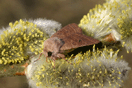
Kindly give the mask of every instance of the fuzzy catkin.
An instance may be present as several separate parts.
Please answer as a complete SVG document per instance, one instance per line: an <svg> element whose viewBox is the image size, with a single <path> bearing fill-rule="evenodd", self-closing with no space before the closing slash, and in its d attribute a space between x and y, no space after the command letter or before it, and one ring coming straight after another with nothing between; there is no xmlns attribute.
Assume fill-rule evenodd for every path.
<svg viewBox="0 0 132 88"><path fill-rule="evenodd" d="M47 32L45 33L49 35L49 37L50 37L59 30L60 30L62 26L61 27L61 23L58 22L53 20L49 20L44 18L45 19L41 18L36 18L38 19L30 20L32 19L28 20L28 21L33 23L37 25L37 26L40 30L44 30Z"/></svg>
<svg viewBox="0 0 132 88"><path fill-rule="evenodd" d="M132 5L131 7L132 1L130 0L107 0L105 1L107 2L102 5L96 5L95 8L91 9L88 14L83 16L84 17L80 20L79 27L81 27L82 28L86 35L91 36L101 41L103 41L103 38L107 35L111 33L113 38L116 40L114 41L120 41L122 46L126 48L127 52L132 51L132 40L131 42L132 34L132 16L131 18L132 10Z"/></svg>
<svg viewBox="0 0 132 88"><path fill-rule="evenodd" d="M119 57L117 57L118 50L116 52L111 49L109 50L106 48L105 47L103 51L97 50L96 52L93 47L93 51L87 51L86 53L82 54L81 53L77 54L75 58L72 57L72 56L69 58L67 58L68 62L63 59L59 59L55 61L55 69L54 66L53 68L54 64L50 58L48 58L48 62L47 64L46 59L43 54L38 61L34 61L39 58L38 57L38 56L32 58L32 60L30 64L27 68L26 72L26 76L29 82L29 85L33 88L119 88L122 86L123 82L127 77L127 75L130 69L130 67L128 67L128 63L124 61Z"/></svg>
<svg viewBox="0 0 132 88"><path fill-rule="evenodd" d="M9 25L9 27L5 28L2 29L0 33L0 64L7 65L5 64L16 63L20 63L25 59L26 59L30 56L35 54L36 55L42 52L43 48L43 42L52 34L56 32L50 32L50 31L55 29L58 30L61 28L61 24L55 21L45 19L29 20L31 21L25 20L20 19L19 21L15 21L14 23L10 22ZM40 25L42 25L44 26L40 28ZM46 25L43 25L44 24Z"/></svg>
<svg viewBox="0 0 132 88"><path fill-rule="evenodd" d="M104 3L103 5L96 5L95 8L89 10L89 14L88 12L86 16L85 14L81 20L80 19L79 27L81 27L84 33L89 36L93 37L99 40L101 40L103 36L104 37L105 35L109 35L107 34L111 33L112 29L111 31L110 26L112 26L114 22L114 16L109 15L111 14L111 13L108 3Z"/></svg>

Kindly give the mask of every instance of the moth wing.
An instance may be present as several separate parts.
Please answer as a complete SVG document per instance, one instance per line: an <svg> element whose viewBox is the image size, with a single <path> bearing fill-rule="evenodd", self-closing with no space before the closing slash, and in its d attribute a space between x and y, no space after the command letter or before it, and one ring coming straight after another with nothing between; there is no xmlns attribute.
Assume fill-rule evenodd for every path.
<svg viewBox="0 0 132 88"><path fill-rule="evenodd" d="M56 33L51 36L51 39L53 37L57 37L62 39L73 34L78 33L82 33L82 29L78 27L78 25L74 23L70 24L57 31Z"/></svg>
<svg viewBox="0 0 132 88"><path fill-rule="evenodd" d="M91 37L84 35L80 33L76 33L76 34L71 35L61 40L65 41L64 42L64 45L59 49L62 50L69 50L69 49L81 47L95 44L99 43L100 41Z"/></svg>

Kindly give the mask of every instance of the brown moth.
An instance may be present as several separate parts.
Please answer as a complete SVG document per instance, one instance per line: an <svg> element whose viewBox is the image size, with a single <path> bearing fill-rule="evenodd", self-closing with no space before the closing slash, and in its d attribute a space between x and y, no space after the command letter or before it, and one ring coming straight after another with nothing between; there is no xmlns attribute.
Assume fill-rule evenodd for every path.
<svg viewBox="0 0 132 88"><path fill-rule="evenodd" d="M81 27L80 29L77 24L73 23L71 24L70 24L64 27L51 36L51 37L44 42L44 48L42 53L41 54L43 53L46 57L48 57L48 53L50 52L53 54L49 57L51 57L51 59L53 59L54 62L57 58L61 58L65 59L65 53L67 53L67 51L80 47L91 45L99 43L99 42L101 42L96 39L92 39L94 38L84 35L83 35Z"/></svg>

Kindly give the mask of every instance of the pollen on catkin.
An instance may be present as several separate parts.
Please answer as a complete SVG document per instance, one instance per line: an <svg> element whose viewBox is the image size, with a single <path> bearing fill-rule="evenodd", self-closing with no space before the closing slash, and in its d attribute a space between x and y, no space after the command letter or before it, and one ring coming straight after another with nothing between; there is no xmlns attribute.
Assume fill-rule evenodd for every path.
<svg viewBox="0 0 132 88"><path fill-rule="evenodd" d="M14 64L15 63L20 63L25 59L27 59L30 54L36 54L36 55L42 52L42 48L44 40L45 40L49 37L48 36L45 32L43 29L43 31L36 27L36 25L31 22L25 21L24 22L21 18L19 21L15 21L14 23L9 23L9 27L8 27L2 31L2 33L0 35L0 64L4 64L4 65L12 63Z"/></svg>
<svg viewBox="0 0 132 88"><path fill-rule="evenodd" d="M119 40L123 37L122 36L119 32L115 31L118 30L114 27L118 25L119 27L123 26L118 22L120 20L120 22L122 21L124 23L122 20L127 18L129 18L131 21L131 13L132 5L131 7L132 1L130 0L107 0L105 1L107 2L102 5L96 5L95 8L91 9L87 15L84 15L82 19L80 20L79 27L81 27L86 35L91 36L101 41L103 41L103 39L102 38L107 35L111 33L112 33L112 38L113 36L116 40L114 41L121 41ZM130 22L129 20L126 21ZM124 30L126 30L125 27ZM116 20L118 19L118 21ZM123 19L122 18L123 16Z"/></svg>
<svg viewBox="0 0 132 88"><path fill-rule="evenodd" d="M35 57L33 57L31 62L29 66L27 67L26 72L26 76L29 82L29 85L33 88L119 88L121 87L123 82L127 77L128 71L132 68L128 67L128 63L121 59L121 57L117 57L117 54L119 50L117 51L113 51L112 49L108 49L105 47L102 51L100 50L95 50L94 45L93 50L94 51L87 51L86 53L82 54L81 53L77 54L75 58L71 57L66 59L69 61L62 59L55 60L55 69L52 64L53 61L49 58L48 57L48 61L49 63L46 62L46 58L42 55L39 60L36 61L39 55Z"/></svg>
<svg viewBox="0 0 132 88"><path fill-rule="evenodd" d="M132 23L131 19L127 16L118 16L120 17L116 20L118 20L117 24L118 25L114 27L116 27L116 31L121 35L120 41L122 45L122 47L125 47L127 51L132 51L132 39L131 41L132 37ZM125 18L125 19L124 20L124 18Z"/></svg>
<svg viewBox="0 0 132 88"><path fill-rule="evenodd" d="M118 41L120 41L122 45L122 47L125 47L127 51L127 52L132 51L132 40L131 42L132 34L132 15L131 17L132 11L132 1L130 0L108 0L106 1L112 5L110 6L113 6L112 10L113 8L114 10L113 9L112 14L116 12L117 12L116 16L117 15L115 22L111 28L112 30L116 30L113 32L113 35L117 37L118 35Z"/></svg>
<svg viewBox="0 0 132 88"><path fill-rule="evenodd" d="M58 22L53 20L49 20L44 18L45 19L41 18L39 18L32 20L33 19L28 20L28 21L33 23L37 25L37 27L41 30L45 30L46 32L47 35L48 33L49 37L51 36L59 30L61 29L61 23Z"/></svg>
<svg viewBox="0 0 132 88"><path fill-rule="evenodd" d="M85 14L81 20L80 19L79 27L81 27L84 33L85 34L89 36L93 37L99 40L101 40L101 38L111 33L111 28L109 27L113 25L115 16L111 14L111 9L112 7L107 4L109 3L103 3L105 4L101 5L100 4L95 6L95 8L89 10L89 14L88 12L86 16Z"/></svg>

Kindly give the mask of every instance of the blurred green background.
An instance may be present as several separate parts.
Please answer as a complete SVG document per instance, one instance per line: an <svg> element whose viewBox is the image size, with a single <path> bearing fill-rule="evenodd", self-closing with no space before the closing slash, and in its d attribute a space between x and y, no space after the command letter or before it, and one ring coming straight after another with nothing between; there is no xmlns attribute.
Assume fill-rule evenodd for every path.
<svg viewBox="0 0 132 88"><path fill-rule="evenodd" d="M94 8L96 4L101 4L105 2L104 0L0 0L0 29L3 27L7 27L9 23L9 22L13 22L20 19L30 19L30 18L34 19L39 18L43 18L52 19L61 23L62 23L62 26L64 26L70 23L76 23L78 24L80 20L83 16L89 12L89 9ZM0 88L28 88L28 84L25 76L17 76L15 77L8 77L0 78ZM122 48L119 54L119 55L123 54L124 55L124 59L130 64L128 65L132 67L132 55L131 53L127 54L124 48ZM124 87L122 88L131 88L132 86L132 71L130 71L128 78L129 79L124 82Z"/></svg>

